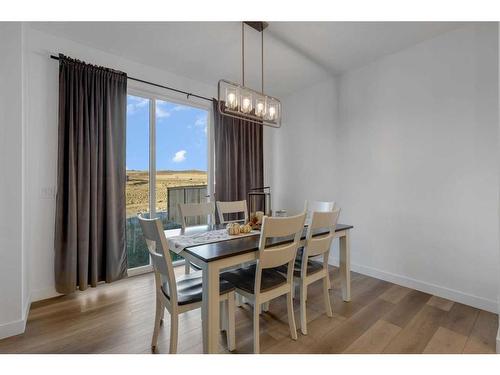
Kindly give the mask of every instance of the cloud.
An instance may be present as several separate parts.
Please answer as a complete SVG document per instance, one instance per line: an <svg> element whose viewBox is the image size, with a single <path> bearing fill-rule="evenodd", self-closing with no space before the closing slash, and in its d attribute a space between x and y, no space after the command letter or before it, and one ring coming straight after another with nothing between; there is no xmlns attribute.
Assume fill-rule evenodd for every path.
<svg viewBox="0 0 500 375"><path fill-rule="evenodd" d="M173 156L172 161L178 163L182 162L186 159L186 155L187 151L185 150L181 150L176 152L174 158Z"/></svg>
<svg viewBox="0 0 500 375"><path fill-rule="evenodd" d="M194 124L196 128L202 129L205 133L206 135L207 131L207 120L205 116L198 116Z"/></svg>
<svg viewBox="0 0 500 375"><path fill-rule="evenodd" d="M175 105L172 109L172 111L178 112L179 111L183 111L191 109L192 108L184 105Z"/></svg>
<svg viewBox="0 0 500 375"><path fill-rule="evenodd" d="M166 103L161 101L157 101L156 104L156 117L160 119L170 117L171 113L164 107L166 107Z"/></svg>
<svg viewBox="0 0 500 375"><path fill-rule="evenodd" d="M147 99L133 96L129 96L128 98L127 109L127 114L132 114L136 113L139 109L146 107L149 105L149 100Z"/></svg>

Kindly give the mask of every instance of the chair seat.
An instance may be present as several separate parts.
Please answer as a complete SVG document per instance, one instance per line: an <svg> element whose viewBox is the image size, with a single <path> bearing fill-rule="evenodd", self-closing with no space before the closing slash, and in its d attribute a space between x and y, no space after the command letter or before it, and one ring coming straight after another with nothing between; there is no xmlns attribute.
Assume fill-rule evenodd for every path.
<svg viewBox="0 0 500 375"><path fill-rule="evenodd" d="M252 294L254 294L255 284L256 265L254 263L253 265L225 272L221 274L221 278L229 282L237 288ZM261 288L261 292L265 292L281 285L286 284L286 278L275 269L262 269Z"/></svg>
<svg viewBox="0 0 500 375"><path fill-rule="evenodd" d="M178 305L184 305L202 301L202 271L194 272L190 274L180 276L179 278L176 278L177 285ZM234 290L234 286L222 279L220 281L220 296L233 290ZM162 285L162 290L166 297L170 299L167 282Z"/></svg>
<svg viewBox="0 0 500 375"><path fill-rule="evenodd" d="M323 268L323 264L319 262L310 260L308 260L307 269L307 275L310 275L322 270ZM294 271L294 276L296 277L300 277L301 275L302 258L295 260ZM287 267L288 266L285 265L278 267L278 271L284 274L288 273L287 272Z"/></svg>

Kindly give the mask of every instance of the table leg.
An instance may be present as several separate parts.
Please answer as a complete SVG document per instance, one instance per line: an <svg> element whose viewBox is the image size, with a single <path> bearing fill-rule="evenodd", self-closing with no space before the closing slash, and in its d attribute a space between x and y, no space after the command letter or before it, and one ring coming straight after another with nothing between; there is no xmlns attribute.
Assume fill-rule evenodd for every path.
<svg viewBox="0 0 500 375"><path fill-rule="evenodd" d="M206 265L203 270L203 285L202 308L203 341L203 349L204 353L218 353L219 318L219 270L214 261Z"/></svg>
<svg viewBox="0 0 500 375"><path fill-rule="evenodd" d="M347 230L344 235L339 238L340 252L339 256L340 260L340 271L342 292L342 296L344 301L348 302L351 300L350 291L351 282L350 271L351 270L350 263L350 231Z"/></svg>

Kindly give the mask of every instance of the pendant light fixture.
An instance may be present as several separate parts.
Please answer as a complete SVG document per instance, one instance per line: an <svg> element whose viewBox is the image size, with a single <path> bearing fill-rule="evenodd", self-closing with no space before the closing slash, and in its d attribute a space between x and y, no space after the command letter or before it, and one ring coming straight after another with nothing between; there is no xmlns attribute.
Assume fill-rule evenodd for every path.
<svg viewBox="0 0 500 375"><path fill-rule="evenodd" d="M242 22L242 82L239 84L222 79L218 83L218 110L221 115L227 116L244 120L249 122L278 128L281 127L281 117L282 111L281 102L277 98L264 94L264 50L263 45L264 41L263 37L264 29L269 25L264 22ZM249 26L261 33L261 92L245 87L245 67L244 62L245 50L244 41L245 25Z"/></svg>

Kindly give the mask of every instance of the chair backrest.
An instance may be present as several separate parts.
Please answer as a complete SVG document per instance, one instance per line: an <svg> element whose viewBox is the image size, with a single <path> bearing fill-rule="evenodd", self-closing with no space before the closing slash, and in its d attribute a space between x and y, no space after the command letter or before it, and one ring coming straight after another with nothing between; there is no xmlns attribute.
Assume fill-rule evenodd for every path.
<svg viewBox="0 0 500 375"><path fill-rule="evenodd" d="M247 222L248 218L247 200L242 200L240 201L236 201L224 202L218 201L216 202L219 219L219 223L223 224L231 222L242 222L240 221ZM231 220L227 220L224 218L224 214L236 214L239 213L243 213L245 218L241 219Z"/></svg>
<svg viewBox="0 0 500 375"><path fill-rule="evenodd" d="M340 213L340 209L335 209L337 210L326 212L312 212L312 219L307 229L306 240L303 253L302 264L302 272L306 272L308 258L323 254L325 265L327 264L329 254L332 242L335 237L335 231ZM320 230L327 233L320 235L314 237L312 236Z"/></svg>
<svg viewBox="0 0 500 375"><path fill-rule="evenodd" d="M139 220L147 245L155 273L155 278L157 290L165 283L167 284L171 304L177 304L177 288L174 271L167 240L164 233L162 223L159 218L153 219L144 218L142 215L138 215Z"/></svg>
<svg viewBox="0 0 500 375"><path fill-rule="evenodd" d="M291 282L293 275L293 271L295 259L302 234L304 229L305 213L289 217L272 217L264 216L263 219L259 244L259 251L257 263L255 286L255 292L260 291L262 269L278 267L282 265L288 264L287 280ZM279 245L275 245L269 244L269 239L281 237L292 237L294 241Z"/></svg>
<svg viewBox="0 0 500 375"><path fill-rule="evenodd" d="M180 203L178 204L179 212L181 216L182 228L184 229L188 226L187 219L194 217L201 217L205 216L210 218L210 223L214 224L215 206L213 202L207 202L205 203L184 203L186 204Z"/></svg>
<svg viewBox="0 0 500 375"><path fill-rule="evenodd" d="M335 201L309 201L305 200L305 206L304 210L306 213L306 222L308 225L311 221L312 216L312 212L322 212L333 211L335 206Z"/></svg>

